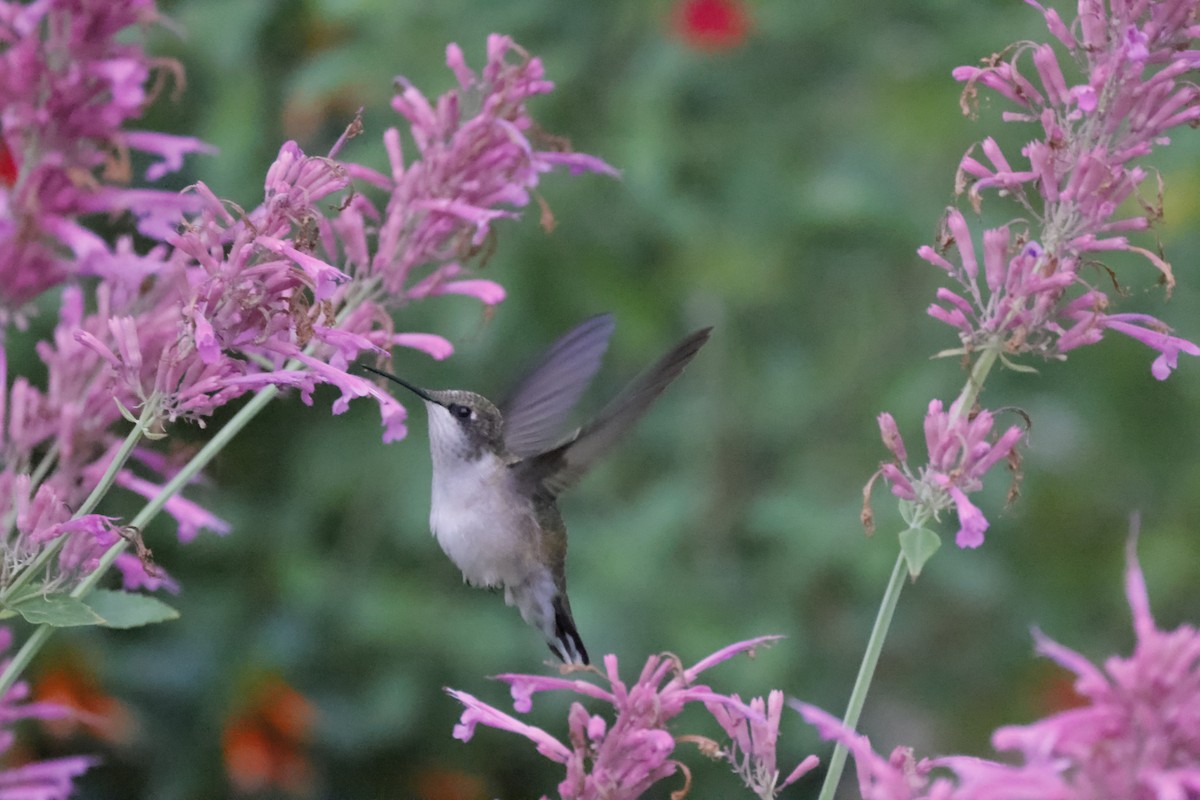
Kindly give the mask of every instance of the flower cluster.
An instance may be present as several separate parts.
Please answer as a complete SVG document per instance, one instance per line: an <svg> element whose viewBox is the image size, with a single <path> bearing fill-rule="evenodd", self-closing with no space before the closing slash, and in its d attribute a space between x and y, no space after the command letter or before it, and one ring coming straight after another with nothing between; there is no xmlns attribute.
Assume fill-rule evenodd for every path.
<svg viewBox="0 0 1200 800"><path fill-rule="evenodd" d="M947 272L959 288L940 290L928 313L957 329L966 353L994 345L1010 356L1028 352L1056 358L1077 347L1098 342L1108 329L1126 334L1159 351L1152 372L1162 380L1175 368L1179 354L1200 355L1197 345L1170 335L1164 323L1143 314L1108 314L1109 298L1101 287L1112 278L1101 268L1093 282L1086 274L1102 252L1126 251L1141 255L1157 269L1168 292L1175 282L1169 264L1149 250L1131 244L1125 233L1145 230L1159 213L1140 191L1149 173L1135 162L1167 139L1170 129L1200 121L1200 87L1181 78L1200 65L1200 55L1190 45L1195 33L1196 0L1103 4L1097 0L1081 0L1077 22L1068 26L1053 9L1042 9L1052 35L1066 48L1082 75L1072 86L1050 43L1014 46L1009 57L994 56L981 67L960 67L953 75L965 83L964 110L982 85L1020 107L1004 119L1039 124L1043 136L1023 147L1024 166L1013 166L992 137L981 142L982 161L969 150L961 162L958 185L978 211L984 189L994 189L1021 202L1030 219L983 232L981 266L967 221L958 209L948 211L940 247L921 247L919 256ZM1035 80L1022 73L1021 58L1031 60ZM956 261L946 257L951 246L958 252ZM1140 204L1127 210L1131 197Z"/></svg>
<svg viewBox="0 0 1200 800"><path fill-rule="evenodd" d="M993 744L999 751L1016 751L1021 761L1011 764L964 756L950 756L917 761L909 750L899 747L887 760L873 751L867 738L846 730L836 719L810 705L794 704L804 717L826 737L844 742L856 758L861 796L869 800L967 800L971 798L1059 798L1069 800L1105 797L1195 798L1200 792L1200 631L1186 624L1170 632L1158 629L1150 613L1147 591L1131 538L1126 577L1126 592L1138 641L1131 657L1109 657L1101 669L1079 654L1038 634L1038 650L1076 674L1075 689L1086 703L1027 725L1002 727L993 734ZM938 776L934 769L948 769L954 777Z"/></svg>
<svg viewBox="0 0 1200 800"><path fill-rule="evenodd" d="M979 509L968 499L967 493L981 490L983 477L997 462L1012 458L1023 433L1021 428L1012 425L994 441L989 440L994 424L994 416L985 409L970 417L954 404L947 412L939 399L929 404L924 427L929 462L915 471L908 465L906 448L893 416L886 412L880 414L878 420L883 440L896 459L881 466L880 473L889 484L894 495L915 504L935 517L943 509L953 505L960 523L955 543L962 548L974 548L982 544L988 522Z"/></svg>
<svg viewBox="0 0 1200 800"><path fill-rule="evenodd" d="M958 185L979 212L983 190L992 189L1019 201L1028 218L983 232L981 254L964 214L955 207L947 210L938 247L920 247L920 257L945 271L957 285L939 289L928 314L956 328L962 347L944 352L976 359L967 387L947 412L934 400L924 421L930 462L917 470L909 468L894 418L889 413L879 416L884 441L896 459L879 471L897 496L914 504L918 524L953 504L960 524L956 542L965 548L981 545L988 521L966 495L982 487L982 477L992 465L1011 456L1021 433L1013 427L990 443L993 413L973 408L989 369L996 361L1028 371L1014 359L1024 353L1059 359L1075 347L1098 342L1109 329L1129 336L1160 352L1150 371L1162 380L1177 366L1179 354L1200 355L1200 346L1170 334L1166 324L1145 314L1108 312L1110 299L1101 286L1112 279L1111 271L1099 267L1099 281L1088 280L1100 252L1125 251L1141 255L1157 269L1169 293L1174 281L1170 265L1154 253L1133 245L1125 234L1147 229L1158 212L1139 195L1148 172L1135 162L1168 141L1165 134L1174 127L1200 122L1200 87L1180 79L1200 64L1200 55L1189 44L1200 29L1195 23L1198 0L1103 4L1097 0L1080 0L1078 20L1069 26L1056 13L1028 0L1044 14L1051 35L1067 49L1081 76L1072 86L1051 44L1021 44L977 67L960 67L953 75L965 84L963 107L968 112L980 86L991 90L1020 107L1005 120L1039 124L1043 136L1023 148L1026 168L1014 168L993 138L979 145L987 165L970 151L961 160ZM1024 56L1031 60L1036 81L1021 73ZM1125 210L1131 198L1141 202L1135 211ZM864 508L864 520L870 529L870 509Z"/></svg>
<svg viewBox="0 0 1200 800"><path fill-rule="evenodd" d="M672 655L651 656L634 685L628 686L619 678L617 658L609 654L604 660L604 675L610 685L607 689L587 681L559 677L506 674L497 677L510 685L516 711L529 712L534 692L564 689L613 706L612 722L599 714L592 714L579 702L572 703L568 716L569 745L540 728L525 723L461 691L447 690L466 707L453 735L464 742L471 739L479 723L529 737L543 756L566 766L566 776L557 789L563 800L633 800L663 779L688 769L673 756L678 741L696 741L707 755L728 760L760 797L770 797L816 766L816 757L808 757L781 782L775 764L782 696L774 692L766 704L759 697L747 705L735 696L722 695L695 681L706 669L779 637L762 637L728 646L685 670ZM726 749L707 737L675 736L667 725L694 701L705 705L732 739L732 744Z"/></svg>
<svg viewBox="0 0 1200 800"><path fill-rule="evenodd" d="M294 388L308 404L317 384L330 384L342 391L331 410L342 414L353 397L372 397L380 407L386 442L404 437L406 411L391 395L349 368L363 353L379 360L394 346L416 348L440 360L453 350L440 335L396 331L389 311L401 304L441 294L469 295L491 306L505 295L495 282L465 277L466 264L491 236L496 219L517 216L544 172L556 167L612 173L601 160L567 151L560 140L539 150L525 103L551 89L540 63L503 36L490 36L482 74L469 70L458 47L450 46L446 60L460 87L431 102L405 82L394 100L421 152L410 164L403 161L396 127L382 135L392 166L388 176L336 158L345 140L362 132L357 119L326 156L309 156L287 141L266 174L263 202L248 212L228 205L201 182L183 194L115 188L93 174L133 149L151 150L163 158L146 172L151 180L180 167L184 153L208 149L194 140L119 130L150 98L151 63L138 47L118 43L117 34L155 17L150 0L49 0L43 4L0 4L0 35L9 39L0 59L0 85L13 87L0 114L7 154L15 154L16 179L0 187L0 302L10 312L50 286L66 281L54 336L36 347L48 375L44 390L18 375L0 401L0 510L5 559L0 568L0 590L52 543L62 549L43 589L57 589L94 568L100 556L123 534L107 516L77 512L111 466L116 486L153 499L180 470L183 462L139 443L125 463L114 429L125 416L153 439L177 419L202 424L215 410L250 392ZM128 235L111 244L79 223L84 213L132 211L147 246L136 248ZM185 541L204 528L224 533L228 525L177 494L165 503ZM128 588L170 585L170 580L130 553L117 560ZM84 274L99 279L86 290L74 280ZM29 248L6 246L5 235Z"/></svg>
<svg viewBox="0 0 1200 800"><path fill-rule="evenodd" d="M138 117L179 67L168 61L153 61L125 36L133 26L150 24L157 18L153 0L56 0L52 2L0 2L0 218L0 328L22 321L28 303L46 290L71 278L95 274L95 239L78 220L83 215L132 213L141 234L160 240L192 205L189 198L171 192L129 188L131 150L158 157L145 174L151 181L179 168L186 153L213 151L197 139L121 128Z"/></svg>
<svg viewBox="0 0 1200 800"><path fill-rule="evenodd" d="M96 758L85 756L70 756L31 762L0 769L0 798L41 798L45 800L66 800L72 793L74 779L98 763ZM11 754L16 738L9 726L23 719L61 720L71 715L71 710L53 703L29 701L30 690L27 684L19 682L0 698L0 718L6 727L0 730L0 755ZM7 651L12 643L12 632L6 627L0 629L0 652ZM0 665L0 669L8 662L6 658Z"/></svg>
<svg viewBox="0 0 1200 800"><path fill-rule="evenodd" d="M94 568L100 555L121 535L109 518L77 511L113 457L117 445L108 432L125 407L137 406L129 396L115 393L95 354L77 341L91 328L106 336L156 307L158 319L178 314L175 283L158 277L165 261L165 245L135 253L132 234L122 235L113 246L82 225L81 218L97 214L132 214L139 234L153 242L166 237L195 200L174 192L128 187L130 150L149 152L162 158L146 171L153 180L179 167L184 154L211 150L195 139L121 129L150 102L172 65L153 61L127 36L131 27L152 22L157 14L149 0L60 0L42 3L0 3L0 147L6 167L0 186L0 344L7 344L10 325L22 325L34 299L51 287L70 282L61 294L59 317L52 339L37 343L37 354L48 374L44 390L21 375L10 375L7 347L0 355L0 542L3 546L0 586L4 587L51 543L66 543L43 586L50 591ZM171 586L167 577L149 574L138 557L122 554L117 563L130 587ZM186 526L222 528L223 524L180 500L173 505ZM77 278L99 278L94 297L87 297ZM134 489L140 479L127 470L121 478ZM147 464L162 458L147 451L140 459Z"/></svg>
<svg viewBox="0 0 1200 800"><path fill-rule="evenodd" d="M1146 584L1135 554L1136 539L1130 538L1125 588L1138 643L1129 657L1112 656L1099 668L1081 655L1038 634L1038 650L1076 674L1074 688L1087 704L1060 712L1030 725L1001 728L994 733L993 744L998 750L1018 752L1027 764L1057 773L1075 796L1095 796L1103 792L1116 796L1193 797L1200 793L1200 631L1188 624L1169 631L1159 630L1151 614Z"/></svg>
<svg viewBox="0 0 1200 800"><path fill-rule="evenodd" d="M781 783L776 761L777 743L784 699L782 691L774 690L765 698L752 698L748 706L753 714L743 713L740 698L735 694L730 696L737 704L718 703L709 701L705 705L729 737L730 743L727 747L720 747L714 742L711 749L714 755L726 759L746 785L762 800L771 800L783 789L817 766L817 756L809 755Z"/></svg>

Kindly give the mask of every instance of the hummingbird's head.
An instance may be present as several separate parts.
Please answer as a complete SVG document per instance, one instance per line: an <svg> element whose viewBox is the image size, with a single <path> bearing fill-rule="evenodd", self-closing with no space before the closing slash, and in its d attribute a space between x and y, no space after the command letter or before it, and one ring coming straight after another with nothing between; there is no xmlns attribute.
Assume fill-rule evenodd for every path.
<svg viewBox="0 0 1200 800"><path fill-rule="evenodd" d="M481 395L461 390L448 390L442 391L426 390L424 400L429 416L431 450L435 459L440 458L473 461L488 453L498 454L503 451L503 418L495 405Z"/></svg>
<svg viewBox="0 0 1200 800"><path fill-rule="evenodd" d="M362 364L363 369L387 378L411 391L423 400L428 410L431 452L435 460L475 461L488 452L499 454L504 450L503 437L503 418L497 407L481 395L461 390L426 390L393 375Z"/></svg>

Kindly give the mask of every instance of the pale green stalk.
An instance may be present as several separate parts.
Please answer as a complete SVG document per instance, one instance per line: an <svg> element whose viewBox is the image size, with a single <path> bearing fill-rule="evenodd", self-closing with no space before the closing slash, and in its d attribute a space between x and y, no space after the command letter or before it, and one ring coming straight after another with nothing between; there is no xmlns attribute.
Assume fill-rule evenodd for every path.
<svg viewBox="0 0 1200 800"><path fill-rule="evenodd" d="M979 350L969 377L960 394L951 409L951 414L970 414L973 407L991 369L999 357L1002 343L998 337Z"/></svg>
<svg viewBox="0 0 1200 800"><path fill-rule="evenodd" d="M167 482L130 522L129 526L140 531L152 521L170 499L174 496L212 460L214 456L280 392L278 386L270 385L258 391L171 480ZM8 691L25 668L51 635L53 626L43 624L36 628L0 675L0 698ZM117 472L139 439L152 416L150 412L151 403L147 402L135 428L126 439L97 489L92 492L81 508L94 508L114 479ZM109 548L98 561L97 568L79 583L70 595L78 599L84 597L93 589L115 560L130 544L123 537ZM357 304L350 303L337 315L336 323L342 323ZM296 370L302 363L293 358L284 365L285 370ZM304 352L309 354L316 346L311 342Z"/></svg>
<svg viewBox="0 0 1200 800"><path fill-rule="evenodd" d="M857 725L904 583L907 570L903 554L899 554L890 578L867 645L842 723L847 729L854 730ZM843 772L848 751L844 743L838 742L835 747L818 800L832 800Z"/></svg>
<svg viewBox="0 0 1200 800"><path fill-rule="evenodd" d="M279 393L278 387L271 385L262 389L219 430L214 436L157 494L130 522L131 527L143 529L163 508L168 500L180 491L260 410ZM39 625L18 651L0 675L0 697L8 692L20 674L52 634L53 626ZM81 599L92 590L119 554L129 546L128 540L120 539L100 558L97 568L78 584L70 595Z"/></svg>
<svg viewBox="0 0 1200 800"><path fill-rule="evenodd" d="M175 495L202 470L256 414L280 392L276 385L269 385L258 391L250 401L238 411L174 477L164 485L152 500L130 521L129 526L140 531L153 520L169 500ZM129 540L121 539L106 551L99 561L96 569L83 580L71 593L73 597L81 598L91 591L119 554L129 546ZM0 692L4 686L0 684Z"/></svg>
<svg viewBox="0 0 1200 800"><path fill-rule="evenodd" d="M849 730L856 730L861 713L904 582L904 577L907 572L904 554L900 553L884 594L851 694L842 723ZM950 413L970 414L989 373L1000 355L1001 342L997 340L980 350L967 380ZM818 800L832 800L843 772L848 750L840 741L835 747Z"/></svg>

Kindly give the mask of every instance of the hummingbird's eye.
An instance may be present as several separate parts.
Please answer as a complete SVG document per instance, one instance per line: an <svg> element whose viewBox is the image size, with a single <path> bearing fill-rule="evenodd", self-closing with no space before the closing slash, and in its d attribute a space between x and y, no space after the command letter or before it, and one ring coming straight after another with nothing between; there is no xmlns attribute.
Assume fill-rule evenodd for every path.
<svg viewBox="0 0 1200 800"><path fill-rule="evenodd" d="M461 420L466 420L472 416L472 411L468 406L452 403L446 407L453 416Z"/></svg>

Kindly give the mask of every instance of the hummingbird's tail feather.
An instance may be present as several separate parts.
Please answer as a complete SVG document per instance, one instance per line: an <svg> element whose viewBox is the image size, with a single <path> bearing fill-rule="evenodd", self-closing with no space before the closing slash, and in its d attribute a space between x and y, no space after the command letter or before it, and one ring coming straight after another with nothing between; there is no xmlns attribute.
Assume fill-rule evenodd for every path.
<svg viewBox="0 0 1200 800"><path fill-rule="evenodd" d="M557 583L549 572L544 571L517 585L510 585L505 588L506 603L516 606L525 622L540 631L552 653L565 663L586 665L590 663L587 652L573 620L569 601L563 588Z"/></svg>
<svg viewBox="0 0 1200 800"><path fill-rule="evenodd" d="M554 602L554 638L546 640L550 649L563 663L587 665L590 663L587 651L577 630L564 596L559 595Z"/></svg>

